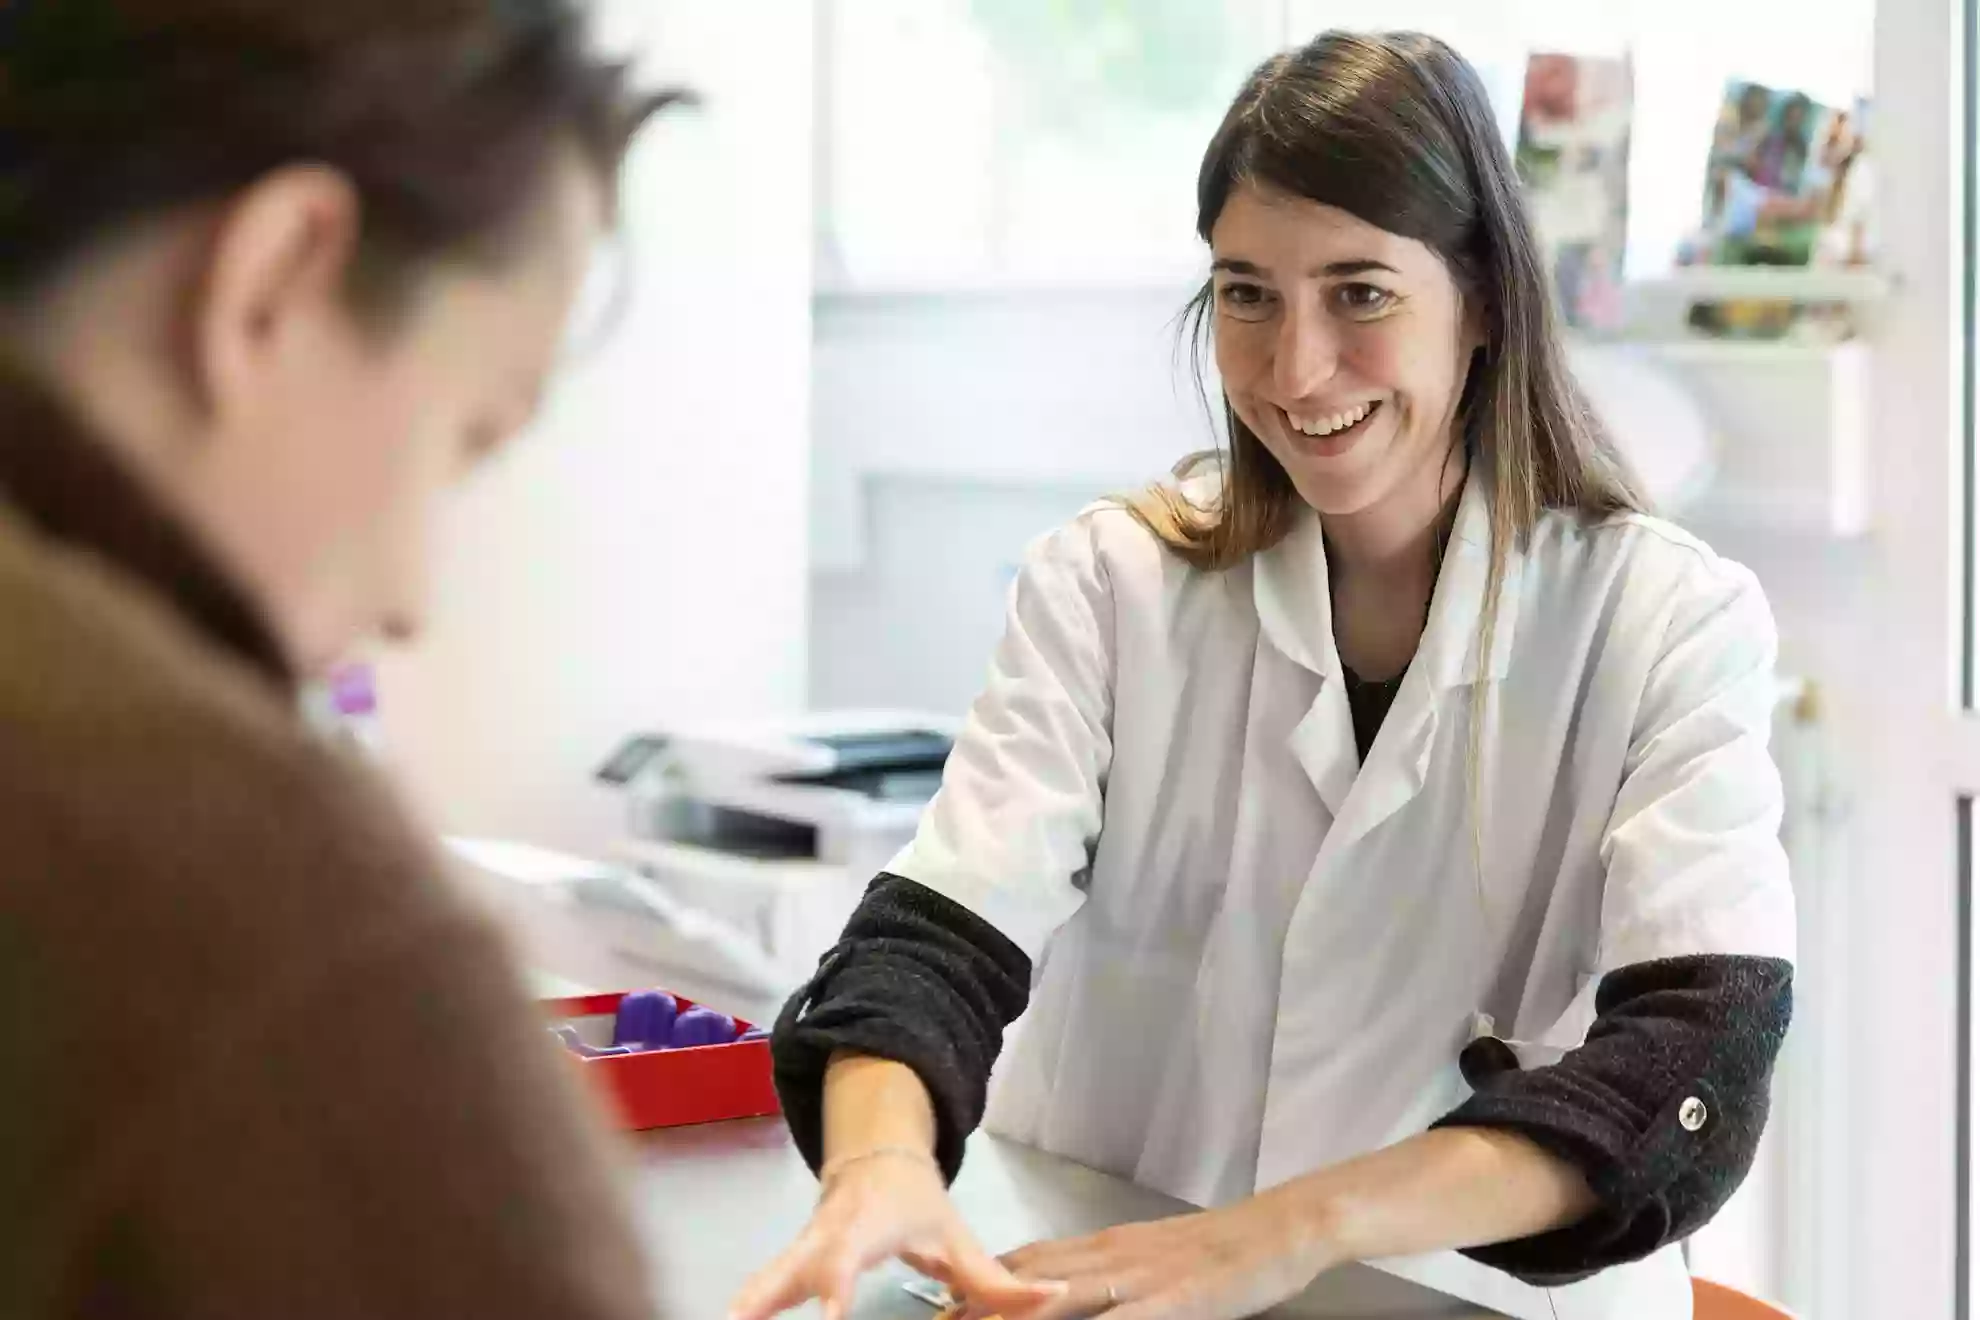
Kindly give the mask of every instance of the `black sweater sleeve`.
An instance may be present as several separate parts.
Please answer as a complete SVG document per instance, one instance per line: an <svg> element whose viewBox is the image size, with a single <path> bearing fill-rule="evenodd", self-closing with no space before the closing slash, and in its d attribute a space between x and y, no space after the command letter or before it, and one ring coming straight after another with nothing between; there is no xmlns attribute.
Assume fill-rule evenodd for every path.
<svg viewBox="0 0 1980 1320"><path fill-rule="evenodd" d="M1475 1095L1436 1126L1494 1127L1518 1132L1581 1169L1600 1203L1594 1214L1560 1231L1469 1251L1473 1258L1539 1286L1561 1285L1647 1255L1702 1228L1736 1190L1750 1167L1767 1117L1773 1065L1792 1015L1792 967L1780 959L1702 954L1638 964L1609 973L1597 991L1597 1017L1583 1045L1552 1065L1522 1071L1505 1042L1488 1037L1472 1042L1460 1060Z"/></svg>
<svg viewBox="0 0 1980 1320"><path fill-rule="evenodd" d="M989 1075L1001 1049L1003 1030L1026 1008L1032 967L1026 955L996 929L959 904L909 880L883 873L872 883L839 942L821 962L818 972L789 1002L776 1025L772 1043L775 1083L794 1138L814 1172L823 1161L822 1105L824 1073L833 1052L843 1049L897 1061L913 1068L932 1098L938 1128L936 1157L951 1180L961 1166L965 1141L982 1120Z"/></svg>
<svg viewBox="0 0 1980 1320"><path fill-rule="evenodd" d="M1476 1094L1437 1126L1495 1127L1519 1132L1581 1168L1601 1202L1593 1215L1564 1230L1469 1251L1471 1257L1536 1285L1559 1285L1646 1255L1697 1230L1724 1204L1749 1169L1767 1114L1772 1067L1791 1013L1792 968L1765 957L1698 956L1639 964L1608 975L1597 992L1598 1017L1585 1043L1552 1066L1521 1071L1507 1044L1487 1037L1471 1044L1460 1062ZM913 1068L931 1094L938 1124L937 1155L948 1178L960 1168L965 1141L981 1121L988 1080L1006 1028L1027 1004L1032 966L1020 949L968 909L907 879L883 874L871 886L841 939L781 1015L772 1040L777 1087L796 1143L815 1170L822 1161L822 1082L829 1057L840 1048L895 1060Z"/></svg>

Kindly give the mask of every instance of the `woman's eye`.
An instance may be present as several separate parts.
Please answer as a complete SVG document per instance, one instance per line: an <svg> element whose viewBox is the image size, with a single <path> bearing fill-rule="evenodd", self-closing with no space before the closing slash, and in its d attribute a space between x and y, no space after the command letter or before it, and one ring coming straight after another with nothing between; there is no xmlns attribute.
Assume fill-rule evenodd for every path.
<svg viewBox="0 0 1980 1320"><path fill-rule="evenodd" d="M1257 284L1228 283L1218 287L1218 297L1220 305L1227 314L1239 319L1258 320L1269 314L1272 303L1272 293Z"/></svg>
<svg viewBox="0 0 1980 1320"><path fill-rule="evenodd" d="M1336 300L1342 311L1349 315L1363 318L1379 315L1390 307L1395 297L1383 288L1365 283L1350 283L1338 287L1335 293Z"/></svg>

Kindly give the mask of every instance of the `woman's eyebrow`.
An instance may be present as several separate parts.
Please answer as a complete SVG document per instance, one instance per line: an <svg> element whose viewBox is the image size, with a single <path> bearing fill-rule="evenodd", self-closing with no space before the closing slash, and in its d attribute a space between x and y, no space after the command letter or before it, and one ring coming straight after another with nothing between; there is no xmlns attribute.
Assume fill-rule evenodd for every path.
<svg viewBox="0 0 1980 1320"><path fill-rule="evenodd" d="M1401 274L1390 265L1373 259L1358 259L1333 262L1307 272L1308 278L1327 277L1346 277L1378 271L1394 274ZM1269 277L1270 271L1254 262L1238 258L1216 258L1212 264L1212 270L1247 276Z"/></svg>

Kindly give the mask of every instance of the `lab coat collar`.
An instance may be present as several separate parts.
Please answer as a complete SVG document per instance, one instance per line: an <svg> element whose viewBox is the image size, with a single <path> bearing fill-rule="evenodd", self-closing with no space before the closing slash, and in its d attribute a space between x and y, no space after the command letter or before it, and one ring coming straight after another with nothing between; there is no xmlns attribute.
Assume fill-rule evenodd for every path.
<svg viewBox="0 0 1980 1320"><path fill-rule="evenodd" d="M1435 691L1503 678L1507 671L1524 572L1524 555L1516 545L1509 555L1499 600L1490 663L1480 663L1478 630L1490 571L1491 512L1488 479L1475 466L1467 481L1433 595L1429 616L1411 672ZM1342 668L1334 638L1326 554L1318 515L1308 515L1279 544L1256 556L1253 581L1254 603L1265 639L1285 656L1331 683L1341 681Z"/></svg>

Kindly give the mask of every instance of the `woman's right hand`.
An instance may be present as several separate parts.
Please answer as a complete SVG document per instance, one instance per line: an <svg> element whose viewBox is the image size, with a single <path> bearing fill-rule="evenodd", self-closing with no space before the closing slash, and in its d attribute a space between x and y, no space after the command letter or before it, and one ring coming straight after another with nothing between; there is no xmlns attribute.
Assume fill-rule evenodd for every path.
<svg viewBox="0 0 1980 1320"><path fill-rule="evenodd" d="M866 1271L894 1257L1009 1320L1019 1320L1063 1293L1062 1284L1022 1281L981 1248L960 1218L933 1159L910 1150L889 1148L835 1160L827 1171L819 1202L807 1227L793 1244L745 1285L730 1306L730 1320L768 1320L813 1298L822 1300L826 1320L842 1320L849 1313L858 1279Z"/></svg>

